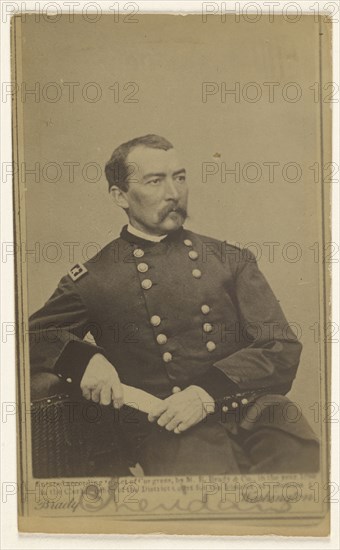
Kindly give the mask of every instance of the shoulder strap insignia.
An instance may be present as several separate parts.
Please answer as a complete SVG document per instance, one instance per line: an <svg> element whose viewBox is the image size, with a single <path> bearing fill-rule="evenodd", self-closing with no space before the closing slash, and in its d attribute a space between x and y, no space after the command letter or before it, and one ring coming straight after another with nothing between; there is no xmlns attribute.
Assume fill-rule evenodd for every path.
<svg viewBox="0 0 340 550"><path fill-rule="evenodd" d="M70 277L74 282L78 280L88 272L87 268L82 264L78 263L73 266L68 273L68 274Z"/></svg>

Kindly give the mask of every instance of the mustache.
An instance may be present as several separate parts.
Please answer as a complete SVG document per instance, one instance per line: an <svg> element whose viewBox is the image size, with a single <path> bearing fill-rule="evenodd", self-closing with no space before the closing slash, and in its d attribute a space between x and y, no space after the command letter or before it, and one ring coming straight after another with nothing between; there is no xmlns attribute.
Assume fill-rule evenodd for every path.
<svg viewBox="0 0 340 550"><path fill-rule="evenodd" d="M179 205L174 204L174 205L164 207L160 212L159 215L159 221L163 221L167 216L170 212L175 212L179 213L185 220L187 217L187 212L186 208L182 207Z"/></svg>

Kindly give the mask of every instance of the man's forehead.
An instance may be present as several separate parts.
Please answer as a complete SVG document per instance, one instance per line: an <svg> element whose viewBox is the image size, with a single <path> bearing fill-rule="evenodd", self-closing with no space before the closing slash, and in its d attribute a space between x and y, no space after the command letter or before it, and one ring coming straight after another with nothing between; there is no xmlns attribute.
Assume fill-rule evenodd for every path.
<svg viewBox="0 0 340 550"><path fill-rule="evenodd" d="M177 150L173 148L166 151L161 149L156 149L143 146L138 146L130 152L127 158L127 162L136 163L138 170L142 173L156 172L161 172L169 170L176 170L186 167L181 162L180 156Z"/></svg>

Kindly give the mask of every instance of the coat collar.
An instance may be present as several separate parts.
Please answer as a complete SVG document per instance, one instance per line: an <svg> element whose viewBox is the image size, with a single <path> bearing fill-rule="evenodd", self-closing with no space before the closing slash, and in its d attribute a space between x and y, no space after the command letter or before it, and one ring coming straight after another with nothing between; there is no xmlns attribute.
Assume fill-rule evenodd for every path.
<svg viewBox="0 0 340 550"><path fill-rule="evenodd" d="M127 231L131 234L147 241L159 243L167 237L167 234L161 236L157 236L149 235L139 230L134 227L129 223L127 227Z"/></svg>
<svg viewBox="0 0 340 550"><path fill-rule="evenodd" d="M153 246L157 245L161 243L168 243L173 242L179 240L183 237L184 229L185 228L181 227L177 230L168 234L160 243L150 241L139 236L131 234L128 230L128 225L124 225L119 236L126 241L132 244L144 246L150 245Z"/></svg>

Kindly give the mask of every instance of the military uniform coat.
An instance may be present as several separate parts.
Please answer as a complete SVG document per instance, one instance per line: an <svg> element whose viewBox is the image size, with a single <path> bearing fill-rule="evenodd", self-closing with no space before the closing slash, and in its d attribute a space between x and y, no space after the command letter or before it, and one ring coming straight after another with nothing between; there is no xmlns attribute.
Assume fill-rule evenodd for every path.
<svg viewBox="0 0 340 550"><path fill-rule="evenodd" d="M30 318L30 355L32 374L51 372L78 387L87 364L93 353L102 353L115 367L122 382L145 390L160 398L170 396L175 385L183 389L191 384L201 385L216 400L241 392L258 390L284 394L289 390L295 377L301 353L301 345L290 328L279 303L249 250L242 250L230 244L180 228L157 244L129 234L125 225L119 238L109 244L83 266L78 264L60 282L55 292L43 307ZM279 428L305 438L314 438L313 432L305 421L301 423L281 423ZM89 343L83 340L87 333L91 333L95 343Z"/></svg>

